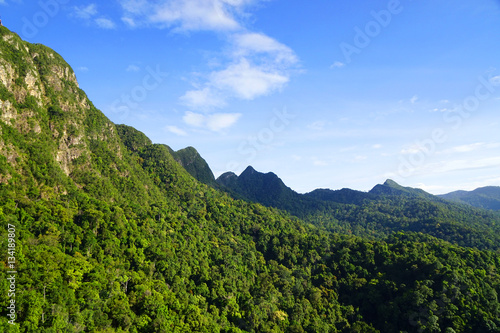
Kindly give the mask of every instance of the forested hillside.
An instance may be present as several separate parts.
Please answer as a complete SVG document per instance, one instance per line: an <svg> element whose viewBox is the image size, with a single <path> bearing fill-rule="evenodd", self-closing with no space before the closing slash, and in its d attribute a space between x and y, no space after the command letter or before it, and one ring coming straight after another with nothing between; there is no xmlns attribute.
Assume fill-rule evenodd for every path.
<svg viewBox="0 0 500 333"><path fill-rule="evenodd" d="M240 176L230 173L222 174L217 181L233 197L260 203L266 206L285 210L291 214L311 223L333 232L356 235L372 239L383 239L397 232L422 232L458 245L496 250L500 248L500 213L451 202L430 194L422 190L402 186L391 180L387 180L384 184L376 185L369 193L347 189L336 190L320 189L304 194L299 194L288 187L273 173L262 174L249 166Z"/></svg>
<svg viewBox="0 0 500 333"><path fill-rule="evenodd" d="M385 332L500 332L500 252L463 247L420 233L396 233L382 241L331 232L330 227L314 226L282 211L235 199L195 179L177 162L168 146L153 143L143 134L130 127L116 126L97 109L78 86L73 70L58 54L45 46L26 43L6 28L0 27L0 240L2 268L0 275L0 331L7 332ZM381 208L366 206L379 216L381 224L390 223L390 215L382 215ZM15 267L15 296L8 294L11 283L11 267ZM7 316L13 299L15 319ZM8 254L9 245L15 239L15 250Z"/></svg>
<svg viewBox="0 0 500 333"><path fill-rule="evenodd" d="M444 195L440 195L441 198L448 200L467 204L476 207L500 211L500 187L492 186L480 188L472 191L458 191L450 193Z"/></svg>

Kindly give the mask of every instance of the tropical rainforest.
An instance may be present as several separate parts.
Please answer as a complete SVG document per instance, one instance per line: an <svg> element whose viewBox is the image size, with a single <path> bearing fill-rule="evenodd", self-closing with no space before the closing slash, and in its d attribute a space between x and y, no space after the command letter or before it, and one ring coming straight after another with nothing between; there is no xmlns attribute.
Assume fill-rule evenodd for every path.
<svg viewBox="0 0 500 333"><path fill-rule="evenodd" d="M61 56L46 46L27 43L5 27L0 27L0 244L2 269L0 273L0 331L5 332L346 332L500 332L500 287L499 212L451 202L388 181L369 192L319 190L303 196L289 192L274 177L262 182L256 178L245 188L234 174L216 182L205 162L192 147L176 152L166 145L152 143L146 135L128 126L114 124L98 110L79 87L74 72ZM262 190L264 185L279 192L275 202L267 202Z"/></svg>

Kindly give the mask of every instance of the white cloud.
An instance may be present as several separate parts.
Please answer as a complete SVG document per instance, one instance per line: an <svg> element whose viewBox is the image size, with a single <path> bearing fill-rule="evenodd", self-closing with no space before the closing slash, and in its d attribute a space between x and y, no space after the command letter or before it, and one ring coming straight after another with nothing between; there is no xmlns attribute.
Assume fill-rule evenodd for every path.
<svg viewBox="0 0 500 333"><path fill-rule="evenodd" d="M414 95L410 100L411 104L415 104L418 100L419 99L417 95Z"/></svg>
<svg viewBox="0 0 500 333"><path fill-rule="evenodd" d="M254 0L162 0L153 2L149 2L145 0L121 0L120 2L125 12L126 19L138 19L147 24L156 24L160 26L173 27L179 31L200 30L225 31L233 31L241 28L236 16L243 11L246 6L255 2Z"/></svg>
<svg viewBox="0 0 500 333"><path fill-rule="evenodd" d="M81 72L88 72L89 70L89 68L84 66L80 66L82 67L78 67L77 70Z"/></svg>
<svg viewBox="0 0 500 333"><path fill-rule="evenodd" d="M133 28L134 28L138 25L137 24L133 18L127 17L122 17L121 20L130 27Z"/></svg>
<svg viewBox="0 0 500 333"><path fill-rule="evenodd" d="M101 28L106 29L115 29L116 27L115 23L112 20L105 18L102 17L100 18L95 19L95 23Z"/></svg>
<svg viewBox="0 0 500 333"><path fill-rule="evenodd" d="M207 117L207 126L210 130L215 131L219 131L226 128L230 127L236 123L241 116L241 114L219 113L208 116Z"/></svg>
<svg viewBox="0 0 500 333"><path fill-rule="evenodd" d="M461 160L447 161L443 163L434 169L434 173L444 173L453 171L474 170L495 167L500 167L500 157L494 157L490 158L486 158L470 160Z"/></svg>
<svg viewBox="0 0 500 333"><path fill-rule="evenodd" d="M412 146L402 149L400 153L405 155L409 155L418 153L422 151L426 151L426 148L420 145L416 144L412 145Z"/></svg>
<svg viewBox="0 0 500 333"><path fill-rule="evenodd" d="M201 88L187 92L181 99L186 105L196 109L205 109L215 107L225 107L227 99L234 98L250 100L278 91L290 80L290 69L298 60L290 48L263 34L251 33L234 35L229 64L224 68L210 73Z"/></svg>
<svg viewBox="0 0 500 333"><path fill-rule="evenodd" d="M128 72L136 72L140 71L140 67L139 67L135 65L129 65L126 70Z"/></svg>
<svg viewBox="0 0 500 333"><path fill-rule="evenodd" d="M342 62L338 61L334 62L330 67L332 69L338 68L342 68L346 66L346 64Z"/></svg>
<svg viewBox="0 0 500 333"><path fill-rule="evenodd" d="M313 157L313 165L316 166L328 166L328 163L325 161L321 160L316 157Z"/></svg>
<svg viewBox="0 0 500 333"><path fill-rule="evenodd" d="M234 125L238 120L241 116L241 114L233 113L218 113L207 115L191 112L186 112L183 118L183 120L187 125L200 128L206 128L212 131L216 132L230 127Z"/></svg>
<svg viewBox="0 0 500 333"><path fill-rule="evenodd" d="M209 87L205 87L199 90L192 90L187 92L181 97L181 101L186 105L194 109L201 110L209 110L215 107L216 108L224 107L226 104L224 100L219 96L216 95L218 94Z"/></svg>
<svg viewBox="0 0 500 333"><path fill-rule="evenodd" d="M211 31L216 32L230 43L221 54L217 69L209 73L204 74L205 82L195 84L193 89L188 91L180 98L182 103L193 109L206 111L215 108L221 108L227 105L227 100L234 98L250 100L278 91L290 80L291 72L298 59L292 49L263 33L259 33L246 30L240 21L242 17L246 16L246 11L250 6L264 0L158 0L154 1L140 0L119 0L124 12L121 20L130 27L146 25L172 29L174 31Z"/></svg>
<svg viewBox="0 0 500 333"><path fill-rule="evenodd" d="M272 69L267 69L251 65L246 59L242 59L239 63L230 65L229 67L221 71L212 73L210 78L211 84L219 89L228 91L240 99L251 100L262 95L266 95L271 92L279 89L289 81L289 77L279 72Z"/></svg>
<svg viewBox="0 0 500 333"><path fill-rule="evenodd" d="M181 136L185 136L188 134L185 131L175 126L166 126L165 129L170 132L177 135Z"/></svg>
<svg viewBox="0 0 500 333"><path fill-rule="evenodd" d="M381 149L383 146L380 144L375 144L371 147L374 149Z"/></svg>
<svg viewBox="0 0 500 333"><path fill-rule="evenodd" d="M246 56L256 54L266 54L273 59L274 62L278 63L293 64L299 60L291 49L285 45L266 35L259 33L246 33L235 35L234 39L235 51L235 57Z"/></svg>
<svg viewBox="0 0 500 333"><path fill-rule="evenodd" d="M184 122L189 125L192 126L197 127L201 127L204 125L205 121L205 116L201 114L191 112L187 111L189 112L186 112L183 118Z"/></svg>
<svg viewBox="0 0 500 333"><path fill-rule="evenodd" d="M464 145L453 147L451 151L454 152L462 153L467 152L475 151L478 149L482 148L484 145L484 143L473 143L475 144Z"/></svg>
<svg viewBox="0 0 500 333"><path fill-rule="evenodd" d="M226 5L223 1L211 0L179 0L177 1L171 1L157 7L156 13L150 17L151 21L157 23L163 23L170 26L174 24L178 24L180 30L234 30L240 27L230 13Z"/></svg>
<svg viewBox="0 0 500 333"><path fill-rule="evenodd" d="M81 19L87 20L94 16L98 13L96 4L89 4L88 6L84 6L80 7L77 6L73 7L73 12L75 16Z"/></svg>
<svg viewBox="0 0 500 333"><path fill-rule="evenodd" d="M116 29L116 24L111 20L103 17L99 17L94 19L98 14L97 5L93 3L86 6L74 6L73 9L72 15L89 23L92 21L99 27L105 29Z"/></svg>
<svg viewBox="0 0 500 333"><path fill-rule="evenodd" d="M480 143L475 143L466 145L456 146L450 149L451 150L446 150L445 153L464 153L471 152L483 149L492 149L500 147L500 143L490 143L478 142Z"/></svg>

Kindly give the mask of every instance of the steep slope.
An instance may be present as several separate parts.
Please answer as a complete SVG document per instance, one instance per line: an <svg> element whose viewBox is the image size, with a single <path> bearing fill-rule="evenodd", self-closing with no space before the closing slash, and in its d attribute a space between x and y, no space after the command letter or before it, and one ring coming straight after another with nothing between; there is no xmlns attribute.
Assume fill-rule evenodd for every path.
<svg viewBox="0 0 500 333"><path fill-rule="evenodd" d="M209 166L205 160L201 156L195 148L191 147L188 147L171 153L175 160L190 174L196 179L201 182L205 184L209 185L213 187L217 187L217 183L213 174Z"/></svg>
<svg viewBox="0 0 500 333"><path fill-rule="evenodd" d="M455 202L467 204L475 207L493 210L500 210L500 187L491 186L481 188L471 191L458 191L442 195L438 197Z"/></svg>
<svg viewBox="0 0 500 333"><path fill-rule="evenodd" d="M11 286L11 270L15 269L15 298L4 291L0 295L0 332L237 332L380 332L417 331L499 332L500 256L495 252L461 248L425 235L399 234L379 242L325 232L279 211L236 200L197 181L176 161L166 145L155 144L132 128L116 127L95 107L78 87L71 68L51 49L23 42L5 28L0 28L0 112L0 226L0 249L10 249L15 261L5 255L1 257L0 286L6 292ZM15 300L15 313L7 309Z"/></svg>
<svg viewBox="0 0 500 333"><path fill-rule="evenodd" d="M210 186L217 188L218 185L212 172L206 161L200 155L195 148L189 147L176 151L172 150L170 147L166 146L170 154L189 174L199 181ZM151 140L143 133L130 126L124 125L116 125L117 131L125 146L133 152L137 152L141 149L152 144Z"/></svg>

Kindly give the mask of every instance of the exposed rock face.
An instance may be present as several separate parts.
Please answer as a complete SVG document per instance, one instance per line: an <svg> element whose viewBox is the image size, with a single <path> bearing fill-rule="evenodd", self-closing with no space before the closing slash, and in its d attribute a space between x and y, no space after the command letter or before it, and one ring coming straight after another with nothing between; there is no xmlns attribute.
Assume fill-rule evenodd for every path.
<svg viewBox="0 0 500 333"><path fill-rule="evenodd" d="M13 80L11 79L15 76L15 71L13 67L8 63L4 61L0 61L0 82L9 89L12 85Z"/></svg>
<svg viewBox="0 0 500 333"><path fill-rule="evenodd" d="M92 155L91 147L95 147L98 142L105 142L121 160L122 156L122 147L113 124L96 109L80 89L74 72L61 56L49 48L42 45L23 42L19 36L0 26L0 154L4 156L9 164L22 163L29 165L29 154L23 151L22 145L18 142L4 142L1 133L8 128L17 131L28 142L35 142L50 139L47 149L52 152L54 163L58 163L63 173L69 176L78 168L83 169L90 164L83 161L76 166L74 161L83 155L90 159ZM5 169L0 177L0 182L8 181L11 177Z"/></svg>

